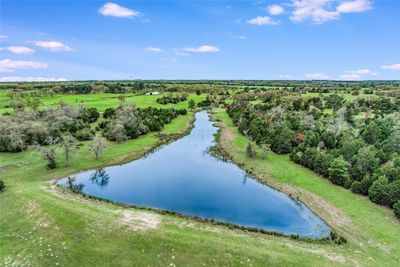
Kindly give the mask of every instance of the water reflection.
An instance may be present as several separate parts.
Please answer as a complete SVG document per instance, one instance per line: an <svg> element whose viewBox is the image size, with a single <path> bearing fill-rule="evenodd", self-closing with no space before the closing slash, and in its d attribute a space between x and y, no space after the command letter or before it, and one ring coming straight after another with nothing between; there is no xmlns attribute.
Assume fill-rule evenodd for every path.
<svg viewBox="0 0 400 267"><path fill-rule="evenodd" d="M104 168L99 168L101 169L98 169L91 175L90 180L91 182L96 184L102 187L107 185L109 182L110 177L106 172Z"/></svg>

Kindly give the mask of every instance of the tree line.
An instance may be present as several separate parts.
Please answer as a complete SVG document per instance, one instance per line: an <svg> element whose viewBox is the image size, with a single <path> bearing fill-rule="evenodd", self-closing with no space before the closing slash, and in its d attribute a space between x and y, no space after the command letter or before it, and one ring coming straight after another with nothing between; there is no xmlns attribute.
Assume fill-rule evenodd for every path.
<svg viewBox="0 0 400 267"><path fill-rule="evenodd" d="M334 184L350 189L354 193L366 195L373 202L393 208L395 214L399 216L400 200L400 96L394 97L363 98L359 97L351 101L347 101L339 94L333 94L325 96L304 97L290 94L283 96L272 91L253 95L245 94L235 96L235 102L227 106L227 112L241 133L245 135L257 145L261 147L270 147L275 153L284 154L289 154L291 160L306 167L327 178ZM254 151L249 145L246 151L250 157ZM255 105L250 102L256 99L260 100Z"/></svg>

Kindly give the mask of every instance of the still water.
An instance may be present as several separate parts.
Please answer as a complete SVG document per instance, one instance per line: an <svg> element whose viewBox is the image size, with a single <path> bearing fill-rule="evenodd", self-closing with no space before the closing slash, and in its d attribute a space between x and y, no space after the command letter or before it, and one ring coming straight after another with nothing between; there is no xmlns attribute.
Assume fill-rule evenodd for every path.
<svg viewBox="0 0 400 267"><path fill-rule="evenodd" d="M196 113L195 125L190 134L172 143L166 145L145 157L127 164L83 172L75 175L76 183L82 183L84 186L82 191L87 194L131 205L142 206L178 212L185 215L194 216L237 224L243 226L260 228L288 234L296 234L309 237L323 237L329 234L330 230L323 221L302 204L293 200L286 195L265 185L246 175L244 171L231 162L225 162L208 153L208 148L214 144L214 135L218 129L210 120L206 111ZM64 178L60 183L66 183Z"/></svg>

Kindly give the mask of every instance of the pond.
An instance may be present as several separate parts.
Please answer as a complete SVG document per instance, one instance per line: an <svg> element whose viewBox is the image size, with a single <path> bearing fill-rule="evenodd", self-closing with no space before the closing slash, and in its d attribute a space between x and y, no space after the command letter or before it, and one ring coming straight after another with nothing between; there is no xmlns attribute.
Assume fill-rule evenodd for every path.
<svg viewBox="0 0 400 267"><path fill-rule="evenodd" d="M250 177L234 163L221 160L207 152L214 143L214 135L219 130L209 118L207 111L201 111L196 114L194 127L189 135L167 145L140 159L127 164L82 172L74 175L76 179L75 183L83 184L82 193L130 205L148 207L177 212L184 215L198 217L236 224L241 226L252 227L289 234L296 234L303 237L319 238L329 235L330 230L326 224L302 203L295 201L286 195L263 184ZM58 183L65 184L66 177Z"/></svg>

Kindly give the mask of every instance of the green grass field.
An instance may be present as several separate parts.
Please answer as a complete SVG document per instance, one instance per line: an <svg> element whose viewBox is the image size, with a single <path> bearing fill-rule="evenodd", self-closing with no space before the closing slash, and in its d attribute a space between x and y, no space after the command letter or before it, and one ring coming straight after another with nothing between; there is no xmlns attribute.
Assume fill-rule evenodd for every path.
<svg viewBox="0 0 400 267"><path fill-rule="evenodd" d="M81 95L73 94L57 94L53 96L48 96L40 97L41 104L39 108L43 109L52 106L58 105L62 101L73 106L78 106L83 104L87 107L94 107L103 112L106 108L118 106L120 102L118 98L120 94L102 93L97 94L79 94ZM149 106L160 108L169 108L174 107L179 109L188 107L188 102L193 99L196 103L205 99L206 95L189 94L186 101L183 101L176 104L168 104L164 105L157 103L156 99L160 97L164 94L158 95L145 95L127 94L123 94L125 97L125 103L130 103L134 104L138 107L141 108ZM11 104L10 91L0 91L0 114L13 111Z"/></svg>
<svg viewBox="0 0 400 267"><path fill-rule="evenodd" d="M221 144L228 153L246 169L250 169L264 182L298 196L324 219L339 233L347 238L348 244L341 246L330 243L311 242L242 231L174 216L145 211L90 199L55 188L51 181L83 170L127 162L140 157L160 143L154 132L120 144L109 143L103 156L97 161L89 152L85 141L66 168L59 154L59 168L50 171L46 169L44 160L36 152L29 150L19 153L0 153L0 176L7 186L5 191L0 194L0 265L9 266L162 266L170 265L175 266L267 266L330 266L334 265L355 266L400 266L400 224L388 209L373 204L366 199L331 184L326 180L291 162L288 157L270 154L267 160L257 159L248 160L245 156L246 140L237 131L223 109L217 109L215 116L226 124L227 139L221 138ZM164 128L163 133L176 133L189 127L193 114L178 117ZM138 106L154 105L155 97L132 98ZM96 94L98 101L88 102L99 108L113 106ZM68 96L72 102L75 96Z"/></svg>

